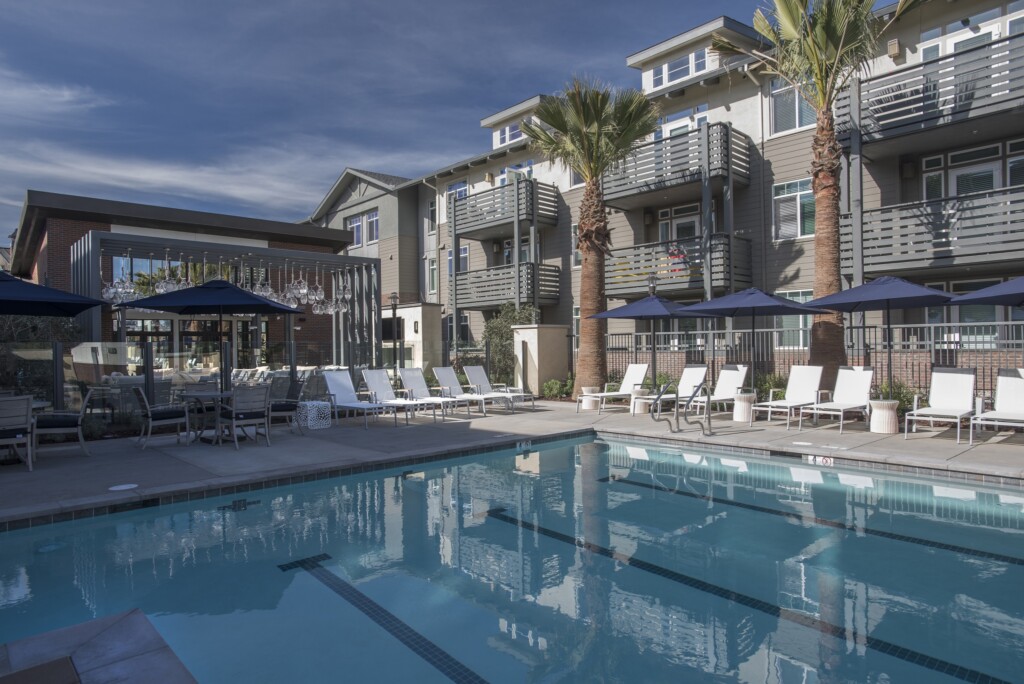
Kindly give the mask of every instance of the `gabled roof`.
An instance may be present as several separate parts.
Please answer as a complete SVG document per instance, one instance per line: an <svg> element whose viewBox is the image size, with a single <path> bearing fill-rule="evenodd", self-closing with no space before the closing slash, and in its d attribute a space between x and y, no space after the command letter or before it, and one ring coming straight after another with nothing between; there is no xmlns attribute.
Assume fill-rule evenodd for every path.
<svg viewBox="0 0 1024 684"><path fill-rule="evenodd" d="M324 217L352 180L358 178L389 192L396 190L399 186L409 183L411 179L383 173L350 168L345 169L317 207L307 220L311 223L316 223Z"/></svg>

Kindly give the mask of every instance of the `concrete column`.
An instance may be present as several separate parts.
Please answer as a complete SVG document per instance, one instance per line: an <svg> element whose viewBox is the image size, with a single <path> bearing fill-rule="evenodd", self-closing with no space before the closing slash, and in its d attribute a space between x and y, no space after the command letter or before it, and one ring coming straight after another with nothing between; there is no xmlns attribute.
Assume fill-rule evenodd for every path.
<svg viewBox="0 0 1024 684"><path fill-rule="evenodd" d="M555 351L563 346L570 326L533 324L527 325L512 326L513 334L513 345L516 357L515 376L517 382L521 383L525 391L539 393L545 382L554 379L564 381L569 374L568 360L565 355Z"/></svg>

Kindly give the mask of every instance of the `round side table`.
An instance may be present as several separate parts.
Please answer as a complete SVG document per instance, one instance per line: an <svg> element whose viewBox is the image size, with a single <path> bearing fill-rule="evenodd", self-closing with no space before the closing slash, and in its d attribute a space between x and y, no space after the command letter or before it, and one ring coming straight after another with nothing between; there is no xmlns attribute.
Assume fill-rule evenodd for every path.
<svg viewBox="0 0 1024 684"><path fill-rule="evenodd" d="M899 404L899 400L871 400L869 403L871 408L870 423L869 429L871 433L886 434L897 434L899 431L899 424L897 410Z"/></svg>
<svg viewBox="0 0 1024 684"><path fill-rule="evenodd" d="M749 423L751 418L752 410L752 406L756 400L756 394L752 392L748 393L744 392L734 396L733 422Z"/></svg>

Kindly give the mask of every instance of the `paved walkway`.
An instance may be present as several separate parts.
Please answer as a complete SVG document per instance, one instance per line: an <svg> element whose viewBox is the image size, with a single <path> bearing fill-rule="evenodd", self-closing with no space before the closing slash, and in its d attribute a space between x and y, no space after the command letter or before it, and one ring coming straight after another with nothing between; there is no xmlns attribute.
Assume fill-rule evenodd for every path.
<svg viewBox="0 0 1024 684"><path fill-rule="evenodd" d="M652 421L648 415L631 416L624 409L576 414L574 403L541 401L535 411L492 412L486 417L461 413L443 422L420 416L408 426L384 418L363 429L362 419L346 419L340 426L293 435L285 425L274 427L272 447L244 443L238 452L230 445L176 445L173 435L156 435L144 451L130 438L89 443L92 456L85 457L75 444L42 446L32 474L21 464L0 466L0 531L86 516L105 511L241 491L251 482L270 484L327 476L344 469L377 467L390 462L432 458L444 453L511 446L519 441L563 434L596 431L604 436L679 441L768 452L828 457L841 466L845 460L862 461L871 466L1019 488L1024 480L1024 434L986 432L975 447L956 443L955 430L923 427L909 438L869 434L864 422L849 423L841 436L833 423L798 433L795 428L787 432L784 422L732 423L730 414L715 416L713 436L703 436L694 426L673 434L666 423ZM126 484L137 485L126 491L110 491L111 487Z"/></svg>

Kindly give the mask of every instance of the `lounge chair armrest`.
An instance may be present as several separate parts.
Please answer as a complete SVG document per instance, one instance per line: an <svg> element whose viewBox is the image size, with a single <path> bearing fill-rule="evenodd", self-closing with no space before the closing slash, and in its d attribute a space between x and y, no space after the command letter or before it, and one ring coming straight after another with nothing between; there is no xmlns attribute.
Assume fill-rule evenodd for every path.
<svg viewBox="0 0 1024 684"><path fill-rule="evenodd" d="M472 393L479 394L480 392L480 386L475 384L468 383L467 385L470 389Z"/></svg>
<svg viewBox="0 0 1024 684"><path fill-rule="evenodd" d="M921 395L916 394L914 395L913 404L913 411L917 411L920 407L920 403Z"/></svg>
<svg viewBox="0 0 1024 684"><path fill-rule="evenodd" d="M499 391L508 391L513 388L509 388L507 384L503 383L492 383L492 389Z"/></svg>
<svg viewBox="0 0 1024 684"><path fill-rule="evenodd" d="M780 388L771 388L769 391L769 401L774 401L776 393L780 393L784 396L785 390Z"/></svg>
<svg viewBox="0 0 1024 684"><path fill-rule="evenodd" d="M604 386L603 392L609 392L613 390L611 389L614 384L615 383L607 382Z"/></svg>
<svg viewBox="0 0 1024 684"><path fill-rule="evenodd" d="M410 390L406 388L402 388L394 390L397 396L403 397L409 399L415 399L414 393Z"/></svg>
<svg viewBox="0 0 1024 684"><path fill-rule="evenodd" d="M822 403L825 396L831 401L833 395L833 391L826 389L818 389L817 394L818 399L817 403Z"/></svg>

